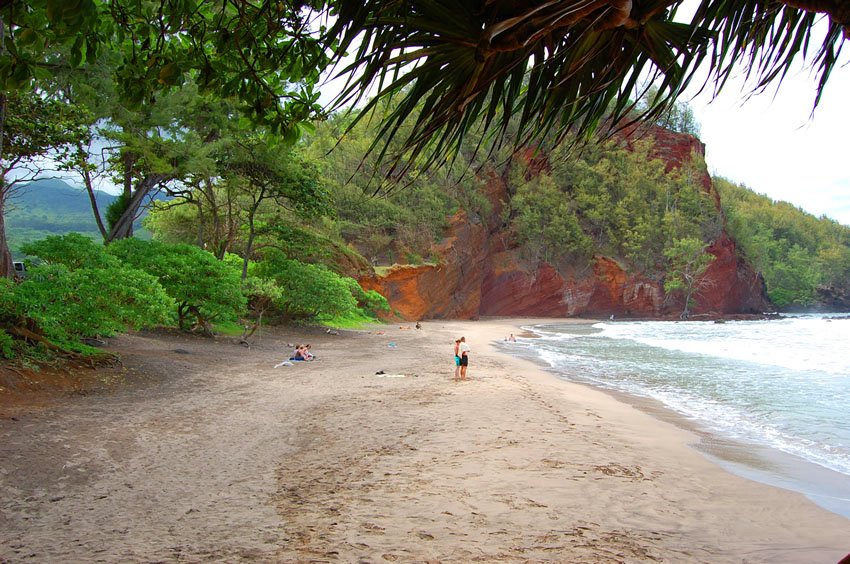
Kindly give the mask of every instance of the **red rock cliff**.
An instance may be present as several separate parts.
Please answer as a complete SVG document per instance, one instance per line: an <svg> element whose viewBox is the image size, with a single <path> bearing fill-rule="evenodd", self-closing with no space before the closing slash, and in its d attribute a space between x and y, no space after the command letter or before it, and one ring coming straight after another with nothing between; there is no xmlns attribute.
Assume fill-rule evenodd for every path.
<svg viewBox="0 0 850 564"><path fill-rule="evenodd" d="M387 298L392 308L407 320L435 318L473 319L480 316L589 317L660 317L676 315L683 309L681 301L664 295L662 281L628 272L612 258L595 256L589 269L566 273L548 264L526 264L500 228L499 215L503 202L508 200L507 188L499 177L491 177L487 185L487 194L495 209L489 218L478 219L459 213L451 219L447 235L436 250L443 259L439 266L396 266L384 276L368 276L360 280L364 288L376 290ZM738 256L734 242L724 231L708 250L715 258L707 273L707 289L697 296L693 313L735 314L760 312L767 309L763 280ZM692 152L704 155L704 145L693 136L673 133L659 128L652 128L649 132L655 139L655 154L673 169L692 159ZM704 170L701 185L714 197L719 209L719 197L713 188L708 172Z"/></svg>

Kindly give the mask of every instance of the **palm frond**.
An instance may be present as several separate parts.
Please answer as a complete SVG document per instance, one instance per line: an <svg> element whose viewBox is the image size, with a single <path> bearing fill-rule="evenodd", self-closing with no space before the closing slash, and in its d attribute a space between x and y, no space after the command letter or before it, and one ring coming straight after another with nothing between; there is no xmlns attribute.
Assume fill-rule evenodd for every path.
<svg viewBox="0 0 850 564"><path fill-rule="evenodd" d="M426 166L452 158L469 132L505 132L511 124L518 129L517 142L534 143L547 136L563 139L568 132L589 133L604 125L613 128L662 113L690 83L698 66L706 61L720 90L736 67L744 65L762 89L771 82L781 82L795 58L808 51L817 14L793 8L777 0L703 0L691 23L673 21L681 0L367 0L338 0L335 4L337 21L328 34L344 51L353 50L356 59L340 73L349 77L338 104L364 104L360 117L378 109L380 100L396 100L370 150L391 161L390 174L402 174L416 161ZM836 63L843 39L841 25L832 23L812 63L820 71L819 94ZM636 86L648 79L659 84L659 93L639 117L634 115ZM390 144L401 135L400 149L390 152ZM410 119L413 127L402 127Z"/></svg>
<svg viewBox="0 0 850 564"><path fill-rule="evenodd" d="M819 75L814 104L816 108L830 74L837 63L850 22L841 22L833 18L826 22L826 32L818 49L813 54L811 48L817 36L815 25L819 19L826 19L824 15L815 11L807 11L791 5L798 2L782 2L775 0L704 0L694 17L694 23L715 33L718 38L709 57L710 73L717 77L715 92L719 92L737 67L746 68L746 77L756 80L756 92L761 91L771 84L780 85L797 58L808 59L808 63Z"/></svg>

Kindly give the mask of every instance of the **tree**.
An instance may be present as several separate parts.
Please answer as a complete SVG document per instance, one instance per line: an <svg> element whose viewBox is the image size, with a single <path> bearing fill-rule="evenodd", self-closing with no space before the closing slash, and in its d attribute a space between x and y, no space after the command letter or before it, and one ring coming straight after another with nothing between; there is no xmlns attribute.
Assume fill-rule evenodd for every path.
<svg viewBox="0 0 850 564"><path fill-rule="evenodd" d="M549 175L541 174L532 180L521 184L511 202L515 215L513 222L520 242L533 252L534 258L552 263L565 256L571 255L586 259L591 255L592 242L583 232L576 217L574 209L575 205Z"/></svg>
<svg viewBox="0 0 850 564"><path fill-rule="evenodd" d="M327 49L321 38L322 29L309 24L310 10L324 5L317 1L251 3L237 0L145 2L134 0L12 0L0 3L0 144L3 139L11 96L18 92L67 88L68 84L57 84L56 76L67 76L67 71L85 66L87 70L106 60L110 79L106 91L115 93L113 104L150 117L165 95L190 83L212 97L237 99L239 112L250 117L253 122L281 136L290 146L299 138L303 123L322 114L314 86L328 60ZM113 125L119 120L125 143L113 163L125 187L124 207L106 236L108 241L129 236L140 206L155 188L179 178L179 162L169 162L174 144L143 129L149 150L129 142L127 122L110 115ZM80 172L88 189L90 169L81 143L76 143L78 155L68 167ZM8 257L0 251L0 263L6 265Z"/></svg>
<svg viewBox="0 0 850 564"><path fill-rule="evenodd" d="M687 319L690 315L690 310L693 305L693 297L710 284L709 280L704 276L708 268L716 257L706 252L707 244L696 238L675 239L672 246L664 250L664 254L669 261L669 267L664 284L665 293L681 292L684 297L684 307L680 319Z"/></svg>
<svg viewBox="0 0 850 564"><path fill-rule="evenodd" d="M316 104L319 94L313 89L328 58L320 36L322 29L309 26L310 8L320 8L324 3L314 0L291 2L246 2L237 0L144 2L133 0L9 0L0 4L0 29L4 39L0 61L0 86L4 94L47 80L58 70L94 63L109 52L117 56L113 78L122 101L135 107L154 102L160 92L193 80L203 90L224 98L235 96L241 100L245 112L257 121L294 140L298 134L298 123L309 119L320 110ZM69 53L67 58L56 57L59 52Z"/></svg>
<svg viewBox="0 0 850 564"><path fill-rule="evenodd" d="M2 102L6 113L3 126L0 130L0 277L12 277L14 273L11 255L6 237L5 222L5 210L9 198L21 183L36 179L51 166L50 157L62 159L62 153L67 153L80 143L86 142L89 136L89 118L84 110L34 92L20 92L4 96Z"/></svg>
<svg viewBox="0 0 850 564"><path fill-rule="evenodd" d="M850 3L833 0L701 0L690 22L676 22L676 12L682 0L567 0L518 2L511 0L418 0L407 2L384 0L338 0L332 3L337 20L327 36L338 43L337 56L354 51L353 61L342 71L351 77L338 99L339 105L360 101L376 93L359 116L367 116L387 99L394 98L395 110L383 121L382 136L373 145L382 155L396 135L403 138L401 150L392 152L396 163L422 157L427 164L453 156L464 138L484 124L485 132L505 132L515 118L519 145L553 133L559 138L573 129L586 134L603 124L612 129L632 120L637 86L648 76L661 90L639 118L651 119L660 114L687 88L700 64L707 63L717 92L736 68L744 68L759 90L782 79L799 55L808 56L819 75L815 105L834 67L844 40L850 36ZM814 26L822 12L829 16L828 30L818 46ZM416 125L406 130L401 127L410 117Z"/></svg>
<svg viewBox="0 0 850 564"><path fill-rule="evenodd" d="M132 112L118 105L101 130L101 134L112 145L108 166L122 186L122 207L110 209L115 221L111 223L106 242L133 236L133 223L137 220L143 206L161 189L172 195L180 189L180 184L193 175L215 174L211 154L216 147L202 138L197 130L187 126L187 121L194 118L191 108L198 103L199 94L192 84L159 97L158 103Z"/></svg>
<svg viewBox="0 0 850 564"><path fill-rule="evenodd" d="M220 259L229 252L239 252L244 258L243 279L247 277L247 266L257 243L258 232L293 219L299 223L331 211L329 199L314 160L305 157L280 136L243 118L235 110L236 100L218 100L203 96L186 96L186 103L179 105L174 120L179 126L169 140L183 139L183 155L188 161L179 180L170 184L166 190L174 199L156 205L148 223L160 236L168 237L173 242L185 242L209 249Z"/></svg>
<svg viewBox="0 0 850 564"><path fill-rule="evenodd" d="M759 89L782 79L798 54L808 55L819 76L815 106L835 64L844 39L850 35L850 5L838 0L701 0L690 22L677 22L676 13L683 0L566 0L519 2L511 0L302 0L297 2L221 0L215 2L111 0L9 0L0 6L0 23L6 39L0 59L0 81L6 94L48 77L59 66L80 66L111 50L120 56L114 77L122 98L135 105L151 102L159 92L190 81L219 97L237 96L251 118L294 140L300 123L319 112L314 87L333 50L335 63L354 52L354 62L341 70L351 76L337 103L356 102L378 89L367 110L398 94L398 102L373 146L387 148L396 134L406 139L396 156L417 157L427 150L430 161L452 156L465 135L483 126L486 131L507 131L511 118L518 117L519 142L575 128L584 133L596 129L604 119L610 126L633 119L635 87L648 75L657 79L661 92L642 116L652 119L670 105L692 80L695 68L707 61L718 91L736 68L745 67ZM831 20L823 40L816 37L812 29L821 13ZM336 23L328 30L310 24L327 14ZM55 51L67 50L68 63L56 63ZM415 113L416 127L402 126Z"/></svg>
<svg viewBox="0 0 850 564"><path fill-rule="evenodd" d="M77 233L61 237L51 237L25 246L23 251L41 260L39 265L30 267L27 279L15 285L7 279L0 279L0 333L73 357L82 349L79 342L81 338L109 335L132 328L155 325L164 321L172 301L154 277L123 264L105 251L104 247ZM5 356L11 356L12 351L8 347Z"/></svg>
<svg viewBox="0 0 850 564"><path fill-rule="evenodd" d="M676 101L671 104L654 119L655 124L675 132L684 133L699 137L701 128L689 104L680 101ZM647 111L651 108L655 100L660 94L658 87L653 85L643 92L635 108L638 115Z"/></svg>
<svg viewBox="0 0 850 564"><path fill-rule="evenodd" d="M176 302L176 316L181 330L187 329L187 320L194 318L194 327L205 334L211 334L211 322L218 320L235 320L245 310L245 297L242 292L239 272L229 263L217 260L212 254L190 245L168 245L156 242L148 242L133 238L117 241L109 245L108 252L129 265L155 276L159 280L166 292Z"/></svg>
<svg viewBox="0 0 850 564"><path fill-rule="evenodd" d="M248 273L248 263L251 257L257 232L257 212L265 201L273 201L280 207L295 211L302 216L312 216L328 211L328 198L319 180L317 169L294 152L272 135L264 135L260 133L231 138L221 163L224 174L233 182L245 201L243 208L247 222L248 232L245 244L242 279L246 280Z"/></svg>
<svg viewBox="0 0 850 564"><path fill-rule="evenodd" d="M721 178L713 180L720 193L729 233L736 241L749 262L763 275L770 300L779 308L816 306L829 295L846 295L850 289L850 228L824 217L817 218L786 202L777 202Z"/></svg>
<svg viewBox="0 0 850 564"><path fill-rule="evenodd" d="M169 105L171 111L164 112L164 116L176 125L176 134L169 138L184 140L182 153L188 164L183 167L178 181L167 183L167 193L174 198L166 202L153 202L147 223L156 233L171 242L192 243L211 252L220 259L233 250L238 238L242 218L237 187L225 178L229 147L235 143L235 136L242 135L247 136L258 129L255 125L240 117L235 99L220 99L198 94L194 89L186 88L181 93L179 103Z"/></svg>

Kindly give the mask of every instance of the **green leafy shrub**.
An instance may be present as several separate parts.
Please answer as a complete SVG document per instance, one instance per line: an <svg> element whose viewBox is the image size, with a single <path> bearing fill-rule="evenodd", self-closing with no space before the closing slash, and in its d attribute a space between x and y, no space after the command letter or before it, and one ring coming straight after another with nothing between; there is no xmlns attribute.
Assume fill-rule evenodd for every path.
<svg viewBox="0 0 850 564"><path fill-rule="evenodd" d="M82 338L114 334L119 331L158 324L167 319L167 312L173 303L155 277L126 265L106 252L103 246L82 235L73 233L63 236L52 236L25 246L25 252L37 258L39 264L30 268L28 278L18 285L3 284L0 288L0 316L6 335L23 337L29 342L40 342L65 350L82 350L78 341ZM8 347L4 347L4 355L12 352Z"/></svg>
<svg viewBox="0 0 850 564"><path fill-rule="evenodd" d="M197 327L207 333L211 332L211 322L233 321L245 311L246 299L242 292L240 271L230 262L219 261L212 254L191 245L170 245L162 243L129 238L112 243L108 248L109 253L117 257L125 263L155 276L167 293L176 302L176 312L179 328L184 329L190 316L194 318Z"/></svg>
<svg viewBox="0 0 850 564"><path fill-rule="evenodd" d="M108 253L103 245L97 243L90 238L78 233L70 233L62 236L50 236L38 241L23 245L21 250L26 254L37 257L48 263L65 265L71 270L83 268L114 268L119 264L117 259Z"/></svg>
<svg viewBox="0 0 850 564"><path fill-rule="evenodd" d="M377 317L379 313L390 311L390 306L386 298L375 290L365 291L355 279L348 279L350 291L356 300L358 308L371 317Z"/></svg>
<svg viewBox="0 0 850 564"><path fill-rule="evenodd" d="M357 310L357 302L352 294L347 277L340 276L322 265L315 265L284 258L278 253L274 253L264 261L256 265L255 274L263 278L274 279L282 293L280 298L275 301L275 305L286 315L293 318L346 315Z"/></svg>
<svg viewBox="0 0 850 564"><path fill-rule="evenodd" d="M12 359L16 356L15 353L14 341L12 337L2 329L0 329L0 357L7 359Z"/></svg>
<svg viewBox="0 0 850 564"><path fill-rule="evenodd" d="M40 343L62 350L81 351L80 338L110 335L127 329L154 325L166 319L171 301L155 278L138 270L124 266L116 261L115 266L100 268L81 268L73 270L63 264L46 264L32 268L27 279L15 286L4 279L0 282L0 320L4 334L21 337L27 341ZM13 353L9 346L2 346L4 356Z"/></svg>
<svg viewBox="0 0 850 564"><path fill-rule="evenodd" d="M71 342L79 338L113 334L129 327L136 328L160 323L167 318L167 308L172 303L156 279L136 269L122 266L111 268L98 268L70 270L64 265L44 265L33 269L27 280L19 285L16 294L23 313L36 321L45 334L53 340L65 343Z"/></svg>

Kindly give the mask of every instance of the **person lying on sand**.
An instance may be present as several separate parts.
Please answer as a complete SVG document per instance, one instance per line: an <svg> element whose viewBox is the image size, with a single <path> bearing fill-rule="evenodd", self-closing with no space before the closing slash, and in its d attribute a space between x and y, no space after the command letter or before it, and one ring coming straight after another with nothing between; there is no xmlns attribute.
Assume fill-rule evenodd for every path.
<svg viewBox="0 0 850 564"><path fill-rule="evenodd" d="M304 346L300 344L296 346L294 351L288 360L295 361L301 361L305 360L302 350Z"/></svg>
<svg viewBox="0 0 850 564"><path fill-rule="evenodd" d="M294 361L312 361L315 357L310 351L311 344L302 345L300 343L296 348L289 360Z"/></svg>

